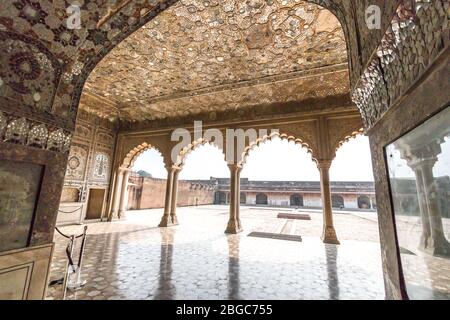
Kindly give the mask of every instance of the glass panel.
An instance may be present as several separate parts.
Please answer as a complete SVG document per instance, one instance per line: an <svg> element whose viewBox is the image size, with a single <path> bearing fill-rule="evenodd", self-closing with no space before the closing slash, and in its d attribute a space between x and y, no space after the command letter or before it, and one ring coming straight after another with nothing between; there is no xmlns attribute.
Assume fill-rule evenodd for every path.
<svg viewBox="0 0 450 320"><path fill-rule="evenodd" d="M450 151L450 107L446 109L390 145L386 147L386 151L399 245L404 275L408 294L410 299L450 299Z"/></svg>
<svg viewBox="0 0 450 320"><path fill-rule="evenodd" d="M28 243L28 239L31 227L31 224L34 213L42 176L43 167L35 164L12 161L0 160L0 252L15 249L26 247Z"/></svg>

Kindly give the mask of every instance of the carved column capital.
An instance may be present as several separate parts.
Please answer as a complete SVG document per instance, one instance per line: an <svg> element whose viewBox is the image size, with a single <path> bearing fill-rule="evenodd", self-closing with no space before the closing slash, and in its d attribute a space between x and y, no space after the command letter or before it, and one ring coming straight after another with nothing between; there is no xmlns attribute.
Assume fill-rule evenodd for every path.
<svg viewBox="0 0 450 320"><path fill-rule="evenodd" d="M238 172L242 170L242 165L238 164L228 164L228 166L231 172L237 171Z"/></svg>
<svg viewBox="0 0 450 320"><path fill-rule="evenodd" d="M183 169L179 166L175 165L168 165L170 166L165 166L165 167L168 172L172 172L177 173L175 172L179 172Z"/></svg>
<svg viewBox="0 0 450 320"><path fill-rule="evenodd" d="M328 160L328 159L326 160L317 160L317 166L319 170L322 169L330 169L332 162L332 160Z"/></svg>

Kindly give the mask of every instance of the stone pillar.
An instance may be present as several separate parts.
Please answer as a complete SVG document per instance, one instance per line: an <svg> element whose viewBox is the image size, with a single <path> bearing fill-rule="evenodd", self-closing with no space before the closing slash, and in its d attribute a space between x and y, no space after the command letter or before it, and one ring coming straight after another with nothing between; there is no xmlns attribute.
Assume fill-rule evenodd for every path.
<svg viewBox="0 0 450 320"><path fill-rule="evenodd" d="M435 141L417 146L418 141L424 140L416 137L416 140L396 146L401 151L402 158L406 160L409 167L413 170L415 174L422 228L422 233L419 245L419 249L432 255L450 256L450 244L447 240L444 233L441 214L439 204L438 192L435 179L433 175L433 168L438 159L438 155L442 152L439 141Z"/></svg>
<svg viewBox="0 0 450 320"><path fill-rule="evenodd" d="M172 197L173 183L173 179L175 171L173 167L167 167L168 174L166 183L165 202L164 212L163 216L159 225L159 227L168 227L173 225L171 217L171 211Z"/></svg>
<svg viewBox="0 0 450 320"><path fill-rule="evenodd" d="M119 209L120 205L121 191L123 183L123 170L122 168L118 168L117 172L116 170L116 175L114 189L112 199L112 203L110 215L108 221L112 221L115 218L119 216Z"/></svg>
<svg viewBox="0 0 450 320"><path fill-rule="evenodd" d="M318 162L318 168L320 172L321 184L321 190L323 213L323 228L322 241L325 243L336 244L340 244L337 238L333 223L332 210L332 206L331 191L330 184L329 171L331 164L331 160L323 160Z"/></svg>
<svg viewBox="0 0 450 320"><path fill-rule="evenodd" d="M420 213L422 228L422 232L419 245L419 249L426 251L430 244L429 243L431 235L430 223L429 222L427 202L425 193L424 188L424 184L422 176L422 172L418 166L412 166L413 170L415 174L416 181L416 185L418 197L418 201Z"/></svg>
<svg viewBox="0 0 450 320"><path fill-rule="evenodd" d="M425 194L426 204L428 212L429 225L431 232L431 238L428 244L426 251L433 255L450 256L450 244L447 240L444 233L441 215L438 202L438 194L435 181L433 174L433 168L437 158L432 159L428 159L421 162L421 168L422 178Z"/></svg>
<svg viewBox="0 0 450 320"><path fill-rule="evenodd" d="M228 166L230 170L230 214L228 224L225 233L236 234L242 231L240 221L239 212L240 180L240 174L241 166L234 164Z"/></svg>
<svg viewBox="0 0 450 320"><path fill-rule="evenodd" d="M118 217L119 219L124 218L125 218L125 214L127 209L128 197L128 182L130 174L130 170L129 169L125 169L124 171L123 169L122 185L120 195L120 201Z"/></svg>
<svg viewBox="0 0 450 320"><path fill-rule="evenodd" d="M171 209L170 214L171 220L173 225L177 225L178 223L176 212L177 206L178 186L178 177L181 170L181 168L178 168L174 169L172 186L172 190Z"/></svg>

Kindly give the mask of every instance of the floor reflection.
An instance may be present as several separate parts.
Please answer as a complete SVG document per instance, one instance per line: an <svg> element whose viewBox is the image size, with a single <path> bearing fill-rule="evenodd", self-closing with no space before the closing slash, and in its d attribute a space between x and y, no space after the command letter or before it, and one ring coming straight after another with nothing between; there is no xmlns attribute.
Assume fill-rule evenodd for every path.
<svg viewBox="0 0 450 320"><path fill-rule="evenodd" d="M102 299L272 299L384 299L384 291L381 267L379 244L374 242L344 240L340 246L324 245L319 238L305 236L301 242L248 237L248 232L265 230L272 231L270 226L277 226L276 213L242 210L242 221L247 231L238 235L225 235L223 229L227 222L227 214L223 208L212 207L180 208L179 213L181 224L173 228L156 228L161 215L153 210L127 213L127 220L111 223L97 223L89 225L82 276L87 283L81 291L67 293L67 299L95 300ZM65 240L55 235L56 246L51 272L51 280L62 277L65 266ZM61 291L57 286L48 289L48 299L59 299ZM62 227L65 233L77 233L81 226ZM314 215L311 221L302 222L304 230L309 223L316 223Z"/></svg>
<svg viewBox="0 0 450 320"><path fill-rule="evenodd" d="M170 300L174 298L176 294L176 289L172 282L172 278L171 278L173 270L172 267L174 235L177 229L172 228L166 229L168 230L162 229L160 230L161 238L161 255L160 260L159 281L159 285L155 295L154 299L161 300Z"/></svg>
<svg viewBox="0 0 450 320"><path fill-rule="evenodd" d="M339 300L339 286L338 271L337 262L338 246L330 244L326 244L325 249L327 269L328 282L329 298L332 300Z"/></svg>
<svg viewBox="0 0 450 320"><path fill-rule="evenodd" d="M233 300L239 299L239 287L240 283L239 274L239 235L227 235L228 251L228 299Z"/></svg>

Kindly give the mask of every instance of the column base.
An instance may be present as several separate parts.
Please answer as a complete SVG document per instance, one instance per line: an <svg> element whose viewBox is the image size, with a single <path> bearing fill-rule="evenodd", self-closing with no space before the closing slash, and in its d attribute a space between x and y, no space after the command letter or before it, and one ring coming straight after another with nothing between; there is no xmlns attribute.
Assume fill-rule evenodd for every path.
<svg viewBox="0 0 450 320"><path fill-rule="evenodd" d="M325 227L321 239L324 243L330 244L334 244L339 245L340 243L337 237L334 227Z"/></svg>
<svg viewBox="0 0 450 320"><path fill-rule="evenodd" d="M178 223L179 225L178 220L176 215L171 215L171 220L173 225L178 225Z"/></svg>
<svg viewBox="0 0 450 320"><path fill-rule="evenodd" d="M118 217L118 212L116 211L112 211L109 215L107 219L107 222L111 222Z"/></svg>
<svg viewBox="0 0 450 320"><path fill-rule="evenodd" d="M240 222L236 221L229 221L227 227L225 231L226 234L237 234L243 231L243 230L240 225Z"/></svg>
<svg viewBox="0 0 450 320"><path fill-rule="evenodd" d="M164 215L161 220L160 225L159 223L158 227L170 227L178 225L178 222L176 222L174 223L169 215Z"/></svg>
<svg viewBox="0 0 450 320"><path fill-rule="evenodd" d="M126 216L126 211L122 210L120 210L118 214L118 219L124 219Z"/></svg>
<svg viewBox="0 0 450 320"><path fill-rule="evenodd" d="M433 256L449 257L450 255L450 243L444 238L439 238L439 240L435 240L430 237L427 242L426 247L422 245L419 247L421 251Z"/></svg>

